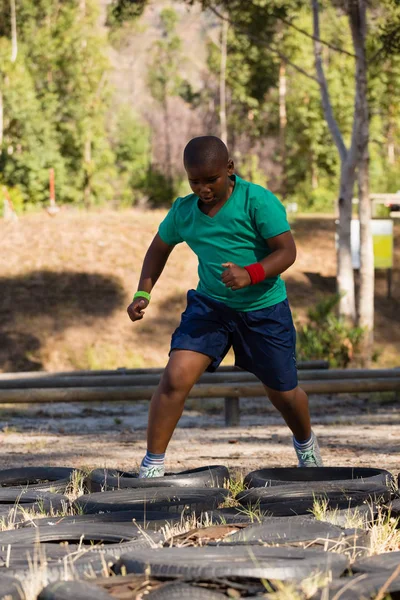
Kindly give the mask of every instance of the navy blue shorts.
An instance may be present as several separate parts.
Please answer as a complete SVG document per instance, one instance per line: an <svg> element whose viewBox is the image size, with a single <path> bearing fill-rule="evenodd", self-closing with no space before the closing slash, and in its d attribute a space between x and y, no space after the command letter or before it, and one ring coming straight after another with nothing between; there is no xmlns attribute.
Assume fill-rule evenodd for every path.
<svg viewBox="0 0 400 600"><path fill-rule="evenodd" d="M225 304L190 289L187 295L187 307L182 316L180 325L172 335L171 351L178 349L195 351L211 357L213 361L206 370L214 372L232 346L235 354L235 365L247 371L254 373L259 380L271 389L288 392L297 386L297 373L295 353L296 335L289 304L287 299L273 306L249 312L242 312L232 309Z"/></svg>

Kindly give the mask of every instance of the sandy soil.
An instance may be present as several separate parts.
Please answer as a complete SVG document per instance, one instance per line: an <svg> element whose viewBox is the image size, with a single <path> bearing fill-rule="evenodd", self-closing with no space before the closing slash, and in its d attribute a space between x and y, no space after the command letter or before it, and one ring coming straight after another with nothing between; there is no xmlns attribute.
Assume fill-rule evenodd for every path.
<svg viewBox="0 0 400 600"><path fill-rule="evenodd" d="M0 414L1 443L0 468L34 465L50 465L81 467L109 467L135 471L145 451L145 430L147 419L147 402L126 403L38 405L17 409L4 405ZM172 470L181 470L209 464L223 464L247 472L256 468L278 466L294 466L295 458L288 429L282 423L280 416L267 402L260 399L241 399L241 423L239 427L225 428L221 401L190 399L167 453L167 467ZM327 466L358 466L383 467L397 474L400 470L400 417L395 396L342 395L338 396L317 396L310 399L314 428L319 438L324 461Z"/></svg>
<svg viewBox="0 0 400 600"><path fill-rule="evenodd" d="M170 338L186 305L186 290L197 286L197 258L184 243L179 246L173 252L163 273L152 294L152 301L143 320L133 325L125 312L137 284L145 252L166 211L109 211L92 213L64 210L53 219L46 214L34 214L23 217L15 224L0 219L0 371L96 369L103 368L164 366L169 348ZM298 218L292 226L298 249L297 262L284 275L293 312L297 321L301 321L310 307L323 297L335 293L335 269L334 218ZM377 272L375 303L375 339L379 357L379 366L398 366L400 347L400 219L397 219L395 234L395 267L393 275L393 297L387 300L385 272ZM227 362L232 362L232 356L228 355Z"/></svg>

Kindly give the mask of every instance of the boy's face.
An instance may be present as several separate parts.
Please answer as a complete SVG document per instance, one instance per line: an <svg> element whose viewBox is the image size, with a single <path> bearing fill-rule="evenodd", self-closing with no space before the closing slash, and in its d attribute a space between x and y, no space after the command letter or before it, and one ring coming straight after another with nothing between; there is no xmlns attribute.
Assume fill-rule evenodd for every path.
<svg viewBox="0 0 400 600"><path fill-rule="evenodd" d="M192 190L200 199L203 203L209 206L224 202L230 195L233 185L233 181L229 178L234 172L234 166L233 162L230 158L228 163L220 163L192 165L185 165L189 183Z"/></svg>

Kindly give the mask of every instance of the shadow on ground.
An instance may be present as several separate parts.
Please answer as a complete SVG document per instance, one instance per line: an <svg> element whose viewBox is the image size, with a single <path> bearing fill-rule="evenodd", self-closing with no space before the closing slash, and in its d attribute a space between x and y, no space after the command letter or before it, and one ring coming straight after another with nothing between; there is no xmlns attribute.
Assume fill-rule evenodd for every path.
<svg viewBox="0 0 400 600"><path fill-rule="evenodd" d="M79 321L86 320L93 325L100 318L108 316L126 303L124 288L117 277L98 274L75 272L55 272L44 270L36 271L17 277L0 277L0 370L7 371L38 370L42 368L41 362L34 357L40 349L42 338L59 332Z"/></svg>

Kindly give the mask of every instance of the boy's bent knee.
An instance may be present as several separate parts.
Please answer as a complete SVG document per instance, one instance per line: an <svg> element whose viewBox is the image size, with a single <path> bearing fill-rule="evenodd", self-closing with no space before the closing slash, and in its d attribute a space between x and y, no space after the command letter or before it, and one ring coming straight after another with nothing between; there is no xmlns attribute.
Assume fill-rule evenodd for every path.
<svg viewBox="0 0 400 600"><path fill-rule="evenodd" d="M188 393L196 382L197 378L194 374L183 365L169 363L164 372L160 382L161 388L164 393Z"/></svg>
<svg viewBox="0 0 400 600"><path fill-rule="evenodd" d="M301 390L298 386L288 391L275 390L266 386L264 386L266 390L268 398L273 402L275 401L281 403L291 405L297 400L298 396L301 392Z"/></svg>

